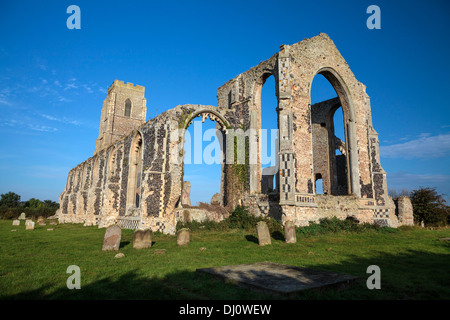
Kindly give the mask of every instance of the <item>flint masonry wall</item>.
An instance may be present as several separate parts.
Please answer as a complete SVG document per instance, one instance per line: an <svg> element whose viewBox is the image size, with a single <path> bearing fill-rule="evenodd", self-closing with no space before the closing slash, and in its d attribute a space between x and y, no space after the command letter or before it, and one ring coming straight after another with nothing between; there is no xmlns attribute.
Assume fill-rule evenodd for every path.
<svg viewBox="0 0 450 320"><path fill-rule="evenodd" d="M176 225L175 210L180 200L183 169L183 136L178 134L178 130L184 128L195 117L199 115L214 117L217 108L212 106L186 105L177 107L161 114L133 131L127 136L99 152L70 171L65 189L60 196L61 209L59 213L59 222L83 223L87 225L98 225L104 227L116 223L126 228L149 228L166 233L174 233ZM129 187L129 178L130 156L133 144L138 135L142 140L140 156L142 160L142 170L138 179L142 182L139 189L140 197L140 203L139 207L127 204L127 191Z"/></svg>
<svg viewBox="0 0 450 320"><path fill-rule="evenodd" d="M283 45L275 55L224 84L217 90L218 106L188 105L178 106L145 123L130 121L120 129L122 136L108 145L105 139L97 140L95 155L70 171L65 188L60 197L59 222L76 222L88 225L97 224L101 227L116 223L128 228L147 228L173 234L180 211L183 176L184 134L179 131L186 129L195 117L211 118L224 135L223 152L226 162L222 166L221 194L224 204L232 208L239 204L247 205L253 214L277 216L283 222L290 220L299 226L330 216L346 217L350 216L358 220L394 226L398 225L394 202L387 194L386 175L380 164L378 135L372 125L370 101L363 84L358 81L330 38L325 33L292 45ZM312 81L317 74L322 74L336 90L338 104L343 108L346 142L341 146L345 156L347 196L318 196L315 191L315 173L319 171L331 181L334 169L325 158L326 148L322 141L329 132L315 135L310 93ZM271 194L261 194L261 144L259 140L261 125L261 89L269 76L274 76L278 101L279 147L278 190ZM246 131L244 163L235 163L238 156L234 150L237 130ZM105 110L115 110L109 119L126 111L119 108L105 108L115 101L123 105L127 94L118 100L111 99L115 90L110 90L104 106ZM135 93L134 106L140 101L143 111L145 99L139 87ZM112 136L113 130L101 123L100 131ZM328 147L333 148L334 142L327 141ZM122 81L118 86L122 90ZM325 168L330 168L327 174Z"/></svg>

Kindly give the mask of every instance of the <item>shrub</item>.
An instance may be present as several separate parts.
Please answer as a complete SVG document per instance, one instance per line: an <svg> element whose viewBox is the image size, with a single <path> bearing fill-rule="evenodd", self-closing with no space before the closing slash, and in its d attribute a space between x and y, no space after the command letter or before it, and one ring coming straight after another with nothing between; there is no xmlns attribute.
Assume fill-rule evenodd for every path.
<svg viewBox="0 0 450 320"><path fill-rule="evenodd" d="M349 218L342 220L334 217L332 218L328 218L320 219L319 223L315 222L310 222L309 226L302 227L297 229L299 233L306 235L313 235L331 233L345 232L354 233L359 233L367 231L388 232L388 233L395 232L397 230L392 228L386 227L381 227L377 225L373 224L365 223L360 224L355 219Z"/></svg>
<svg viewBox="0 0 450 320"><path fill-rule="evenodd" d="M280 223L274 219L270 218L258 217L254 216L249 213L247 208L243 206L237 206L229 215L228 217L223 220L219 222L215 222L210 220L206 220L202 222L193 221L191 222L186 222L178 221L176 228L178 230L182 228L188 228L192 231L202 229L219 231L233 229L240 229L249 230L254 229L259 221L264 221L266 222L271 233L279 231L279 232L284 231Z"/></svg>
<svg viewBox="0 0 450 320"><path fill-rule="evenodd" d="M413 208L414 220L418 222L423 221L425 225L438 227L447 225L449 223L450 215L450 207L446 205L446 202L442 195L438 194L435 188L425 188L421 187L411 193L411 200Z"/></svg>

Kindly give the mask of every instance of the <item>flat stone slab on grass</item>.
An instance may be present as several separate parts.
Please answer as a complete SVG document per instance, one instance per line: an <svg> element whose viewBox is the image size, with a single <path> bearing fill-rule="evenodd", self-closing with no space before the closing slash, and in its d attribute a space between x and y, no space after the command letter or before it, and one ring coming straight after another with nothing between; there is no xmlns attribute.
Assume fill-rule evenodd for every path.
<svg viewBox="0 0 450 320"><path fill-rule="evenodd" d="M227 266L212 268L206 268L198 269L195 271L220 277L246 287L266 292L284 295L289 295L297 293L304 290L349 283L351 281L358 279L358 277L350 275L317 270L268 262L259 262L257 263Z"/></svg>

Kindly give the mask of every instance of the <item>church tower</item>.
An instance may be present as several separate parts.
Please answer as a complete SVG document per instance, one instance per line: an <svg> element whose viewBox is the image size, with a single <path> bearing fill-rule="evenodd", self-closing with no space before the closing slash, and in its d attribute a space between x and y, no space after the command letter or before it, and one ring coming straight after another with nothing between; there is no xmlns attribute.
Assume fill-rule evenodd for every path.
<svg viewBox="0 0 450 320"><path fill-rule="evenodd" d="M115 80L108 90L106 99L104 100L101 115L99 135L96 141L96 145L94 155L128 134L146 122L146 100L144 96L145 91L145 87L128 83L124 83L123 81Z"/></svg>

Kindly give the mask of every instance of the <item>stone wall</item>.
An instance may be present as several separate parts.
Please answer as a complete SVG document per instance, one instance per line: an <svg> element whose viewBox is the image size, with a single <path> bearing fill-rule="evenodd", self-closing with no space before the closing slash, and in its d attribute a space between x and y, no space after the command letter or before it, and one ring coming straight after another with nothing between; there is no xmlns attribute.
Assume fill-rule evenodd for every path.
<svg viewBox="0 0 450 320"><path fill-rule="evenodd" d="M144 123L146 107L143 87L115 81L109 90L102 111L99 137L94 156L71 170L64 190L60 195L59 222L75 222L90 225L108 226L115 223L132 228L149 228L167 233L174 233L180 210L183 177L184 131L195 117L209 118L215 121L224 138L221 142L225 161L222 165L221 192L224 205L232 208L240 204L247 205L254 215L271 215L282 221L292 220L297 225L304 225L324 217L354 217L360 221L395 226L399 223L410 223L410 215L405 200L398 200L399 218L395 215L395 204L387 194L386 174L380 164L378 135L372 126L370 100L364 85L357 80L331 39L325 33L292 45L282 45L278 53L224 84L217 90L218 106L189 105L177 106ZM279 131L277 190L268 195L262 192L261 151L260 135L261 123L261 89L269 76L275 77ZM320 73L331 83L337 94L337 98L312 107L310 93L313 79ZM343 109L346 142L337 141L332 133L331 113L339 106ZM315 188L317 173L321 173L327 195L317 195ZM331 161L329 157L338 146L344 155ZM124 116L128 98L132 106L130 117ZM236 145L243 146L244 152L236 154ZM111 118L116 122L116 127L111 126ZM345 188L337 191L344 182ZM203 215L197 212L198 220Z"/></svg>

